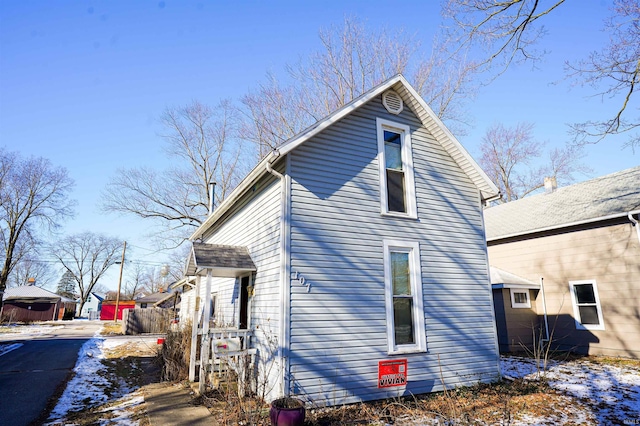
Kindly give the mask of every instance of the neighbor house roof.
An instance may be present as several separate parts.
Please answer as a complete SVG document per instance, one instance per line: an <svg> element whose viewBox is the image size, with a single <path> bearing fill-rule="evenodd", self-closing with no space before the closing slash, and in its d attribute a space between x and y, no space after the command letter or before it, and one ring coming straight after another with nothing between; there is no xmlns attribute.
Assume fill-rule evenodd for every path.
<svg viewBox="0 0 640 426"><path fill-rule="evenodd" d="M477 187L481 193L483 199L489 200L499 196L499 190L459 142L444 125L438 117L402 75L398 74L368 91L328 116L314 124L288 140L266 156L245 178L191 236L190 240L196 240L232 206L242 195L252 187L257 180L268 173L266 169L267 164L272 164L281 156L286 154L351 113L387 90L391 89L397 92L435 138Z"/></svg>
<svg viewBox="0 0 640 426"><path fill-rule="evenodd" d="M630 212L638 212L640 208L640 166L558 189L553 192L539 194L485 209L484 213L487 237L488 241L562 228L626 216Z"/></svg>
<svg viewBox="0 0 640 426"><path fill-rule="evenodd" d="M136 304L145 303L150 303L156 305L158 305L167 300L175 296L175 293L171 292L157 292L139 298L135 300Z"/></svg>
<svg viewBox="0 0 640 426"><path fill-rule="evenodd" d="M524 278L509 272L496 267L490 267L490 277L492 288L496 289L505 288L526 288L539 289L540 285Z"/></svg>
<svg viewBox="0 0 640 426"><path fill-rule="evenodd" d="M27 285L4 289L3 300L34 299L55 301L56 302L62 299L62 296L46 290L40 287L34 286ZM64 298L67 302L69 299Z"/></svg>
<svg viewBox="0 0 640 426"><path fill-rule="evenodd" d="M235 277L241 273L257 271L256 266L250 256L247 248L242 246L235 246L211 244L200 243L194 242L188 259L186 275L195 275L200 271L207 269L211 270L213 276L220 277Z"/></svg>

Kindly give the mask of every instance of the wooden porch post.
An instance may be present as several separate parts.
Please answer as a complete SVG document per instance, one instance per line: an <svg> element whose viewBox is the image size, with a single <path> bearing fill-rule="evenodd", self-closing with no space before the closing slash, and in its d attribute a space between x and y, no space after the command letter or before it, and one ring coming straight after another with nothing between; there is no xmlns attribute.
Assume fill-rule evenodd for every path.
<svg viewBox="0 0 640 426"><path fill-rule="evenodd" d="M206 378L209 362L211 343L209 334L211 310L211 290L212 270L207 268L207 274L205 288L205 295L203 305L202 341L200 366L199 381L199 391L201 395L205 390Z"/></svg>
<svg viewBox="0 0 640 426"><path fill-rule="evenodd" d="M199 312L201 307L199 306L200 292L201 281L200 276L196 276L196 285L194 290L195 294L193 311L192 320L192 327L191 346L189 368L189 382L195 382L196 361L197 339L198 338L199 318L200 317Z"/></svg>

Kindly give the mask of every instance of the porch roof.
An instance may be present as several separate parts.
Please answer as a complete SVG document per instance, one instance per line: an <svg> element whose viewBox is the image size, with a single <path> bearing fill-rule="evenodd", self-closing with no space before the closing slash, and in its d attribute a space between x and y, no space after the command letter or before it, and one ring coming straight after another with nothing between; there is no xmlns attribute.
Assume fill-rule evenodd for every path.
<svg viewBox="0 0 640 426"><path fill-rule="evenodd" d="M540 284L501 269L492 266L490 269L490 274L491 284L493 289L510 288L517 288L540 289Z"/></svg>
<svg viewBox="0 0 640 426"><path fill-rule="evenodd" d="M235 246L200 243L194 242L187 262L186 275L206 275L208 269L212 270L212 275L218 277L223 277L234 278L244 273L258 271L246 247L242 246Z"/></svg>

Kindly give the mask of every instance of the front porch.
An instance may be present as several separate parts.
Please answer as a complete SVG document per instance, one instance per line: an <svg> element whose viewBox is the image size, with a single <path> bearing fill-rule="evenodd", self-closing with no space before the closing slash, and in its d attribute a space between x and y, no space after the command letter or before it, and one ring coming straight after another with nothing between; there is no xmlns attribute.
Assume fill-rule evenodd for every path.
<svg viewBox="0 0 640 426"><path fill-rule="evenodd" d="M192 332L189 371L189 380L193 382L198 381L198 392L202 393L209 387L216 388L232 375L238 379L238 391L241 396L255 388L255 363L257 351L252 345L253 331L250 326L250 300L252 293L252 278L256 268L246 247L229 246L199 243L193 243L193 248L187 266L185 284L193 288L195 299L191 313ZM233 316L231 326L217 327L213 315L214 305L212 298L212 282L214 278L235 278L234 287L238 287L236 294L238 305L237 314Z"/></svg>

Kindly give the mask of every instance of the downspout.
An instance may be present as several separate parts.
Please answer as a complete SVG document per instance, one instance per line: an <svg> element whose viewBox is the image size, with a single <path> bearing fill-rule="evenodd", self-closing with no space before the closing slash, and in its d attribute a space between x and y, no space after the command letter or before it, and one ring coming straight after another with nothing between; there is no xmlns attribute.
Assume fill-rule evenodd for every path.
<svg viewBox="0 0 640 426"><path fill-rule="evenodd" d="M550 338L549 331L548 318L547 314L546 299L544 289L543 277L540 277L540 282L541 292L543 307L543 315L545 327L546 337L543 341L549 342Z"/></svg>
<svg viewBox="0 0 640 426"><path fill-rule="evenodd" d="M633 214L640 214L640 210L637 210L633 211L629 211L627 215L628 219L632 222L632 224L636 229L637 234L639 243L640 243L640 228L639 221L633 218Z"/></svg>
<svg viewBox="0 0 640 426"><path fill-rule="evenodd" d="M267 172L280 179L281 185L281 207L280 230L280 302L279 336L278 355L281 370L280 375L281 391L283 396L290 396L290 386L288 373L289 369L288 360L289 338L289 328L290 290L289 255L290 251L289 242L289 208L290 178L280 173L272 168L272 163L276 161L280 155L280 151L274 150L272 154L273 160L265 162L265 168Z"/></svg>

